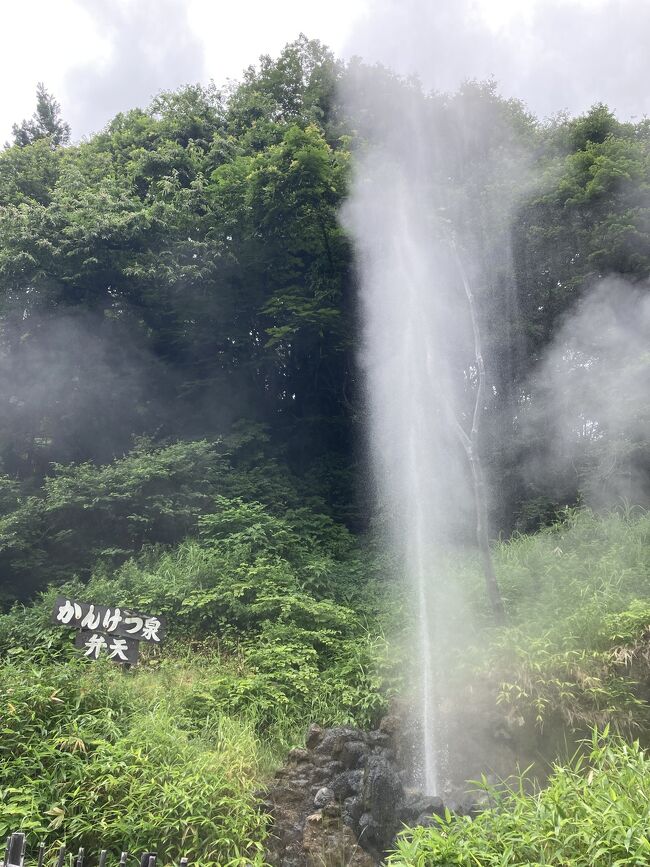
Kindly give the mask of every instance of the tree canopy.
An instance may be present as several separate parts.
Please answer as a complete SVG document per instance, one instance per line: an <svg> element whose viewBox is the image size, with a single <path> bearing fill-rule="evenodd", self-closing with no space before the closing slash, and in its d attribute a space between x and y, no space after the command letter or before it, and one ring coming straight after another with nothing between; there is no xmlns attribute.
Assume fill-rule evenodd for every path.
<svg viewBox="0 0 650 867"><path fill-rule="evenodd" d="M522 457L537 446L520 421L537 394L536 369L565 315L599 278L613 273L646 287L650 266L649 228L650 138L648 123L622 123L602 104L578 118L539 123L517 101L501 99L494 85L468 84L454 97L432 95L384 70L339 62L320 43L301 37L274 59L266 57L245 72L242 82L224 89L195 85L157 96L148 107L119 114L98 135L74 145L55 99L39 84L35 117L14 127L14 142L0 156L0 457L7 481L6 520L1 555L9 572L15 567L21 509L48 510L54 481L86 472L100 484L102 466L123 458L140 436L157 446L230 437L236 431L264 432L266 453L310 489L327 511L356 530L366 527L367 499L358 477L364 460L362 391L356 357L357 311L351 245L338 217L348 190L352 149L362 147L368 124L386 123L390 100L412 98L438 123L452 129L460 116L469 118L450 197L451 214L465 200L502 203L503 211L479 215L465 234L486 267L476 304L484 322L488 393L485 408L487 482L501 491L492 516L492 534L537 521L532 503L570 501L579 495L579 479L557 491L544 491L521 472ZM375 95L357 118L348 113L339 94L351 77ZM467 375L467 359L458 358L459 376ZM73 566L54 557L53 571ZM101 542L120 549L124 539ZM507 246L513 257L496 255ZM498 187L498 199L484 195Z"/></svg>

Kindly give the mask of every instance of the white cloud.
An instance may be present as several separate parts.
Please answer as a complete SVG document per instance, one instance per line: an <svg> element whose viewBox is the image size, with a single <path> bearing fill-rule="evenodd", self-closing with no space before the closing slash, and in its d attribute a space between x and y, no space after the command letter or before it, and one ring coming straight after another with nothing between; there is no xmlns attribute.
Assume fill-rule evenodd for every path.
<svg viewBox="0 0 650 867"><path fill-rule="evenodd" d="M75 0L26 0L7 9L0 42L0 75L6 94L0 109L0 142L10 137L11 124L33 114L37 81L43 80L61 103L65 117L71 122L75 139L102 127L118 111L147 104L154 93L193 81L214 79L218 85L238 76L263 53L276 54L303 31L311 38L319 38L339 52L356 18L366 9L369 0L331 0L327 5L289 0L240 0L239 4L220 0Z"/></svg>
<svg viewBox="0 0 650 867"><path fill-rule="evenodd" d="M3 25L0 29L0 78L3 94L0 110L0 144L10 137L12 124L30 116L35 108L37 83L42 80L61 102L66 72L72 62L80 63L99 62L106 58L109 48L108 42L99 31L91 15L72 0L59 0L55 3L38 0L22 0L22 2L9 4L3 10Z"/></svg>
<svg viewBox="0 0 650 867"><path fill-rule="evenodd" d="M354 24L369 7L371 0L331 0L327 3L311 3L304 0L277 0L273 2L261 2L257 0L241 0L237 4L205 0L190 0L189 17L196 32L201 32L208 74L219 84L227 77L237 77L244 68L255 61L263 53L277 55L286 43L292 41L302 32L327 44L336 52L340 52Z"/></svg>
<svg viewBox="0 0 650 867"><path fill-rule="evenodd" d="M41 79L60 101L76 138L100 128L116 111L145 104L155 92L197 80L236 78L263 53L276 54L301 32L327 43L339 55L361 54L371 61L381 60L406 72L417 71L427 84L453 89L463 77L495 75L504 92L524 98L537 113L546 114L565 108L579 112L601 98L626 116L650 112L650 92L645 86L649 69L650 3L645 0L378 0L329 0L328 4L291 0L129 0L23 0L6 6L0 38L0 79L3 83L3 100L0 106L0 143L10 136L11 124L31 115L34 109L36 83Z"/></svg>
<svg viewBox="0 0 650 867"><path fill-rule="evenodd" d="M187 5L179 0L78 0L79 6L91 14L100 32L105 35L110 47L106 58L76 63L76 57L66 72L62 97L66 106L66 114L76 135L96 131L118 112L137 106L145 106L157 92L205 79L204 40L190 25Z"/></svg>

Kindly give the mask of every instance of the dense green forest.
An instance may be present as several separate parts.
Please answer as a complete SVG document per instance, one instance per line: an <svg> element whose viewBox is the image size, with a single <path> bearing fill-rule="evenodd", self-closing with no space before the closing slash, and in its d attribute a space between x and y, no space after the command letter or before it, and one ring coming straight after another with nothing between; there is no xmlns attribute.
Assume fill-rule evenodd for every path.
<svg viewBox="0 0 650 867"><path fill-rule="evenodd" d="M20 124L0 157L0 690L0 834L21 828L52 846L64 836L92 847L146 849L154 838L165 860L186 854L199 865L263 864L266 820L254 795L309 723L375 725L400 691L405 674L401 640L412 616L391 560L372 533L373 495L367 464L354 252L338 217L350 185L353 157L371 124L390 123L391 102L411 98L441 124L453 124L461 111L477 121L465 140L453 189L479 202L487 184L498 184L513 221L490 214L476 240L486 254L509 233L509 271L496 261L479 293L490 387L482 450L491 496L495 564L508 614L506 627L493 628L471 545L463 546L451 567L466 588L478 626L475 646L464 649L462 683L483 683L503 716L536 730L557 726L595 739L587 755L555 770L541 794L518 790L474 822L452 820L404 835L391 864L648 864L647 759L632 737L648 740L648 624L650 620L650 532L643 481L649 465L647 396L628 410L636 424L623 430L605 419L579 432L570 474L550 456L545 474L528 471L547 446L545 424L524 424L544 401L544 358L574 307L600 279L616 275L643 293L650 275L650 122L621 122L602 104L580 117L538 121L521 103L501 98L495 84L469 82L454 96L431 94L381 68L337 61L322 45L302 37L225 89L197 85L157 96L149 107L118 115L98 134L75 145L53 98L41 87L35 117ZM111 664L80 659L65 631L48 624L56 593L165 614L170 639L127 676ZM368 98L364 115L351 116L340 94L351 80ZM579 371L590 394L606 362L596 359ZM577 826L569 841L557 842L559 822ZM627 479L636 503L617 498ZM585 504L607 503L616 510L593 511Z"/></svg>

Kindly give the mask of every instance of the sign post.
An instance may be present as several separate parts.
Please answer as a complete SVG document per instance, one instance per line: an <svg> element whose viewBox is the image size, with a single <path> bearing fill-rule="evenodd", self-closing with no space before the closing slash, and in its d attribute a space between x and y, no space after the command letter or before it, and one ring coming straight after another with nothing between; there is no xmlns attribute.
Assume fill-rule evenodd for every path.
<svg viewBox="0 0 650 867"><path fill-rule="evenodd" d="M139 643L142 641L153 644L160 644L165 632L165 618L136 612L130 609L78 602L62 596L57 596L52 613L52 620L54 624L76 629L75 646L84 651L84 656L95 660L103 656L121 664L130 665L137 663L139 655Z"/></svg>

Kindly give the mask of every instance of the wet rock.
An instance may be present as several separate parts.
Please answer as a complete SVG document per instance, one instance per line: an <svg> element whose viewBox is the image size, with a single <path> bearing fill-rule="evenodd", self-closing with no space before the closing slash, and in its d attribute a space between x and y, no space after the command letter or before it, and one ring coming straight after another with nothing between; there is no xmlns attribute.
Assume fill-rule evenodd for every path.
<svg viewBox="0 0 650 867"><path fill-rule="evenodd" d="M412 824L421 824L419 818L423 816L429 817L433 815L444 816L445 808L441 798L434 796L426 796L416 793L408 796L404 799L401 805L398 816L401 823Z"/></svg>
<svg viewBox="0 0 650 867"><path fill-rule="evenodd" d="M473 801L472 810L472 814L477 814L482 810L489 808L493 799L489 791L477 789L473 794L472 801Z"/></svg>
<svg viewBox="0 0 650 867"><path fill-rule="evenodd" d="M336 776L331 782L331 788L335 796L338 800L342 800L353 794L357 794L362 790L363 776L363 770L346 771Z"/></svg>
<svg viewBox="0 0 650 867"><path fill-rule="evenodd" d="M340 755L340 759L345 768L356 768L362 766L365 762L368 751L368 745L361 741L350 741L343 744Z"/></svg>
<svg viewBox="0 0 650 867"><path fill-rule="evenodd" d="M395 714L388 714L381 719L378 731L391 737L391 738L397 735L400 730L402 724L399 716Z"/></svg>
<svg viewBox="0 0 650 867"><path fill-rule="evenodd" d="M474 797L467 797L460 800L450 800L447 805L449 810L459 816L468 816L475 817L481 810L481 808Z"/></svg>
<svg viewBox="0 0 650 867"><path fill-rule="evenodd" d="M415 821L409 824L420 826L425 828L432 827L437 823L433 815L429 813L423 813L417 817Z"/></svg>
<svg viewBox="0 0 650 867"><path fill-rule="evenodd" d="M310 769L310 777L313 783L320 787L329 783L335 773L325 767L323 767L312 765Z"/></svg>
<svg viewBox="0 0 650 867"><path fill-rule="evenodd" d="M358 829L359 821L364 811L363 800L358 796L351 796L344 800L341 811L343 821L348 825L352 827L356 830Z"/></svg>
<svg viewBox="0 0 650 867"><path fill-rule="evenodd" d="M359 818L358 829L358 837L359 843L379 861L382 845L383 833L381 827L375 818L370 813L366 812Z"/></svg>
<svg viewBox="0 0 650 867"><path fill-rule="evenodd" d="M317 792L314 798L314 807L321 808L334 801L335 797L334 793L330 787L322 787Z"/></svg>
<svg viewBox="0 0 650 867"><path fill-rule="evenodd" d="M289 751L287 758L289 762L299 763L304 762L309 760L309 753L307 749L299 748L294 748Z"/></svg>
<svg viewBox="0 0 650 867"><path fill-rule="evenodd" d="M384 756L371 756L368 760L363 779L362 798L368 814L372 819L365 833L369 843L376 850L378 854L386 850L394 837L398 826L397 814L404 794L401 780L397 772Z"/></svg>
<svg viewBox="0 0 650 867"><path fill-rule="evenodd" d="M429 824L432 814L444 812L441 799L412 794L405 796L396 755L396 719L386 718L378 731L366 733L356 728L342 726L326 729L313 724L306 733L306 748L296 748L289 752L286 765L280 770L266 792L260 792L260 808L270 815L272 822L267 842L266 861L275 867L370 867L380 863L403 822Z"/></svg>
<svg viewBox="0 0 650 867"><path fill-rule="evenodd" d="M320 742L324 733L324 729L317 724L312 724L309 728L305 739L307 750L313 750Z"/></svg>
<svg viewBox="0 0 650 867"><path fill-rule="evenodd" d="M343 764L337 759L332 759L332 754L313 752L311 760L316 766L327 769L329 773L336 773L343 770Z"/></svg>
<svg viewBox="0 0 650 867"><path fill-rule="evenodd" d="M307 816L303 838L304 867L338 867L342 865L349 867L375 867L376 863L374 859L361 848L350 828L328 819L318 813ZM290 867L284 863L282 867Z"/></svg>
<svg viewBox="0 0 650 867"><path fill-rule="evenodd" d="M340 758L346 744L351 741L365 741L365 735L361 730L348 727L335 727L330 729L325 730L318 744L315 749L316 753L330 755L336 759Z"/></svg>
<svg viewBox="0 0 650 867"><path fill-rule="evenodd" d="M373 731L368 734L368 743L374 747L389 747L393 739L388 733L381 731Z"/></svg>

